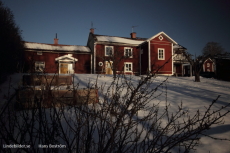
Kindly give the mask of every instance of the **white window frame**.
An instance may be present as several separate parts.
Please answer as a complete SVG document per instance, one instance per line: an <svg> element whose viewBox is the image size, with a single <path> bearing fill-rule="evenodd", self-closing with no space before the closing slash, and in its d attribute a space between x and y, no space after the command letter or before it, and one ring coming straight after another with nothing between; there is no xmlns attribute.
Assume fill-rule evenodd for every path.
<svg viewBox="0 0 230 153"><path fill-rule="evenodd" d="M45 62L43 61L35 61L35 72L44 72L45 66ZM37 70L37 68L38 68L38 69Z"/></svg>
<svg viewBox="0 0 230 153"><path fill-rule="evenodd" d="M210 63L207 63L207 67L210 67Z"/></svg>
<svg viewBox="0 0 230 153"><path fill-rule="evenodd" d="M42 52L38 51L37 54L38 55L42 55Z"/></svg>
<svg viewBox="0 0 230 153"><path fill-rule="evenodd" d="M111 56L113 54L114 50L114 46L105 46L105 56ZM111 55L107 55L107 49L106 51L107 47L111 47L112 49L112 54Z"/></svg>
<svg viewBox="0 0 230 153"><path fill-rule="evenodd" d="M133 72L133 63L131 62L125 62L124 65L124 72ZM127 65L125 64L130 64L131 68L131 70L126 70L126 68L129 68L125 66Z"/></svg>
<svg viewBox="0 0 230 153"><path fill-rule="evenodd" d="M64 63L68 64L67 68L68 66L67 74L74 74L75 63L70 61L67 62L67 60L60 60L59 63L59 74L61 74L61 70L60 70L62 62L63 63Z"/></svg>
<svg viewBox="0 0 230 153"><path fill-rule="evenodd" d="M133 58L133 48L129 47L124 47L124 56L129 58ZM128 51L131 51L127 54L129 54L127 57L126 55L126 51L127 49L131 49ZM130 55L130 54L131 54L132 55Z"/></svg>
<svg viewBox="0 0 230 153"><path fill-rule="evenodd" d="M158 48L158 60L165 60L165 49L163 48ZM160 57L160 51L163 51L163 53L162 57Z"/></svg>

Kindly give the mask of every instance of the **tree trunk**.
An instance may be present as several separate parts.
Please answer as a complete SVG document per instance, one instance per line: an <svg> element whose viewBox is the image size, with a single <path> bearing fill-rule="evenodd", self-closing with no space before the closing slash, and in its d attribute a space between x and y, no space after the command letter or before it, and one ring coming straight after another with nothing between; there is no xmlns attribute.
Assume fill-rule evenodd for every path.
<svg viewBox="0 0 230 153"><path fill-rule="evenodd" d="M200 82L200 74L199 73L195 73L195 82Z"/></svg>
<svg viewBox="0 0 230 153"><path fill-rule="evenodd" d="M113 77L115 80L116 76L116 69L113 68Z"/></svg>

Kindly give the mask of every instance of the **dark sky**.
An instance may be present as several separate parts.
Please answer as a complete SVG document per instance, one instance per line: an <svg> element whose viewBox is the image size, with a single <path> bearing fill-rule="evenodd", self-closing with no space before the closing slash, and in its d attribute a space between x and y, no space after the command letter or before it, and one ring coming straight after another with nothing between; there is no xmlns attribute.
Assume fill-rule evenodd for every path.
<svg viewBox="0 0 230 153"><path fill-rule="evenodd" d="M199 55L207 42L212 41L220 43L225 50L230 52L230 0L145 0L84 0L2 0L14 13L16 23L17 23L22 31L24 41L44 43L52 43L56 33L58 34L59 42L61 44L74 45L86 45L90 27L91 29L91 21L96 29L95 34L129 37L132 30L131 26L138 26L133 29L137 33L137 37L149 38L158 33L163 31L179 44L187 48L190 53Z"/></svg>

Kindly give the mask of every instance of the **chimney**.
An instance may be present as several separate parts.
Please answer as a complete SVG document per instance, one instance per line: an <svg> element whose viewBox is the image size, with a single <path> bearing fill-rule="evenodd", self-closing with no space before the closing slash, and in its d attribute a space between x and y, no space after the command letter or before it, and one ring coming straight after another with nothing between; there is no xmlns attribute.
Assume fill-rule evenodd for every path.
<svg viewBox="0 0 230 153"><path fill-rule="evenodd" d="M133 32L130 34L132 39L136 39L136 34L137 33Z"/></svg>
<svg viewBox="0 0 230 153"><path fill-rule="evenodd" d="M54 38L54 44L57 45L58 45L58 40L60 39L57 39L57 32L56 34L56 38Z"/></svg>
<svg viewBox="0 0 230 153"><path fill-rule="evenodd" d="M90 33L94 34L94 28L91 28L90 31Z"/></svg>

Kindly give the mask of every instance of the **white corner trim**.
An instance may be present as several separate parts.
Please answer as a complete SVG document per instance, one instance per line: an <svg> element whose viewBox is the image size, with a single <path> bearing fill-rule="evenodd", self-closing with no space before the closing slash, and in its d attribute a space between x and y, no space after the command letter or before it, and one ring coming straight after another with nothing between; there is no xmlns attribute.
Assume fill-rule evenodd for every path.
<svg viewBox="0 0 230 153"><path fill-rule="evenodd" d="M149 72L151 72L151 52L150 48L151 50L150 45L150 40L146 41L148 42L148 52L149 56L148 54L149 58L149 62L148 60L149 64Z"/></svg>
<svg viewBox="0 0 230 153"><path fill-rule="evenodd" d="M173 70L174 72L173 67L174 67L173 58L173 43L171 43L172 49L171 47L172 56L171 54L172 66L172 76L173 74Z"/></svg>
<svg viewBox="0 0 230 153"><path fill-rule="evenodd" d="M94 60L93 63L94 61L94 69L93 67L94 71L93 71L95 75L96 73L96 44L94 44L94 58L93 56Z"/></svg>

